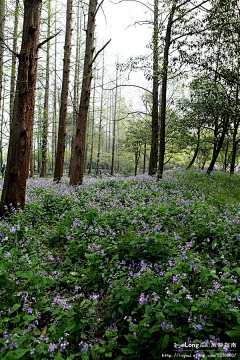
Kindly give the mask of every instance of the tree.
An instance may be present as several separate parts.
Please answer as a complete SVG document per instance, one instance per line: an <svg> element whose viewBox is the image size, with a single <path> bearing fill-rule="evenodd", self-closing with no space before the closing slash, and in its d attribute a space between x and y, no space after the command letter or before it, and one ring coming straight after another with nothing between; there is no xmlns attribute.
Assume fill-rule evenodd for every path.
<svg viewBox="0 0 240 360"><path fill-rule="evenodd" d="M47 42L46 61L46 68L45 77L46 81L45 86L44 107L43 121L42 138L42 165L40 177L46 177L47 175L47 149L48 139L49 113L49 92L50 70L50 44L51 43ZM48 0L47 5L48 9L47 28L47 36L49 39L50 35L50 31L51 9L51 0Z"/></svg>
<svg viewBox="0 0 240 360"><path fill-rule="evenodd" d="M192 36L192 35L202 31L202 29L195 29L196 25L194 23L191 29L190 19L188 19L189 13L193 18L193 14L195 10L201 8L207 1L207 0L190 2L186 1L180 2L176 0L173 0L170 7L167 24L164 42L164 53L162 67L162 79L160 107L161 107L160 118L160 137L159 158L159 162L157 175L157 179L161 179L163 174L164 165L165 147L166 114L168 72L169 70L169 53L171 45L178 43L178 50L182 48L180 47L187 44L181 44L177 42L182 38L186 38L186 36ZM175 24L184 25L179 33ZM172 38L173 29L176 34L174 38ZM187 32L186 27L189 32Z"/></svg>
<svg viewBox="0 0 240 360"><path fill-rule="evenodd" d="M69 84L70 64L71 46L72 24L73 0L68 0L67 3L66 27L65 40L64 52L63 75L62 87L61 98L61 102L59 120L59 126L58 137L57 154L55 164L54 180L58 181L62 178L63 174L64 159L65 149L66 123L67 119L67 110L68 90Z"/></svg>
<svg viewBox="0 0 240 360"><path fill-rule="evenodd" d="M31 143L33 126L35 99L35 91L37 75L38 51L41 45L39 42L39 35L41 11L42 1L30 0L24 0L24 18L21 51L18 57L19 61L16 93L13 112L12 124L9 143L7 165L2 194L0 209L0 215L4 215L11 207L23 209L25 204L26 180L28 177Z"/></svg>
<svg viewBox="0 0 240 360"><path fill-rule="evenodd" d="M159 23L158 25L159 9L158 4L159 0L154 0L154 20L153 43L153 95L152 118L152 133L151 148L149 164L149 175L153 175L156 173L157 169L158 142L158 133L159 133L158 129L159 127L158 104L159 98L158 100L159 78L159 40L158 42L159 34Z"/></svg>
<svg viewBox="0 0 240 360"><path fill-rule="evenodd" d="M93 64L99 53L106 47L109 42L105 44L103 48L96 53L93 58L94 50L94 42L95 22L97 13L99 8L103 1L98 5L98 0L89 0L88 21L86 35L85 55L82 86L78 117L77 119L76 134L73 149L72 164L70 178L70 185L82 184L83 179L84 167L85 142L86 138L86 134L87 120L89 105L91 88L92 72Z"/></svg>
<svg viewBox="0 0 240 360"><path fill-rule="evenodd" d="M0 113L2 112L3 102L3 89L4 65L4 40L5 14L5 0L0 0ZM2 133L3 125L3 117L2 115L1 124L1 132L0 137L1 135L0 148L0 167L2 167L2 139L3 131Z"/></svg>
<svg viewBox="0 0 240 360"><path fill-rule="evenodd" d="M17 49L17 37L18 33L19 13L19 1L16 1L14 16L14 24L13 43L12 63L11 70L11 74L10 93L10 125L12 121L12 117L14 102L15 95L16 75L16 65L17 55L16 57Z"/></svg>

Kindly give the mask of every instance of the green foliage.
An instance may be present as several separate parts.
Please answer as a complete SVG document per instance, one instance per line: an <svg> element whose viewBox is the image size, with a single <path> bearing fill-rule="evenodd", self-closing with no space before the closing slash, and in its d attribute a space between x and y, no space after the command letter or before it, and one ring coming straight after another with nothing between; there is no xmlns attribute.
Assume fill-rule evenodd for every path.
<svg viewBox="0 0 240 360"><path fill-rule="evenodd" d="M114 178L90 179L88 183L80 187L69 188L65 179L58 185L46 180L28 181L26 212L14 212L8 220L1 219L0 276L1 295L0 312L0 359L61 359L159 359L160 354L174 354L173 350L194 356L203 350L206 355L215 351L218 356L225 357L224 343L237 343L239 336L239 286L238 282L240 271L238 242L239 238L238 225L239 177L216 173L209 177L204 174L175 172L165 176L163 181L156 183L155 179L147 176L124 178ZM185 343L193 343L205 345L203 349L181 347ZM213 347L217 341L219 349Z"/></svg>

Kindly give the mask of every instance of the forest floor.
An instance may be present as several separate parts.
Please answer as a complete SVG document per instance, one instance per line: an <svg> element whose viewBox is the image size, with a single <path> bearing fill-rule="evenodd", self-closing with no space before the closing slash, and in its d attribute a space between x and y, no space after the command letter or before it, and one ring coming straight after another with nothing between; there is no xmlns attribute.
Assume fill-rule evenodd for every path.
<svg viewBox="0 0 240 360"><path fill-rule="evenodd" d="M13 212L9 218L0 220L0 359L56 359L138 359L147 360L178 357L196 359L215 357L239 359L240 319L239 307L240 297L239 277L240 273L239 254L239 223L240 177L217 173L209 176L192 172L186 173L178 171L165 175L162 181L143 175L138 177L89 179L81 187L69 187L67 178L56 184L50 179L29 180L27 186L26 211Z"/></svg>

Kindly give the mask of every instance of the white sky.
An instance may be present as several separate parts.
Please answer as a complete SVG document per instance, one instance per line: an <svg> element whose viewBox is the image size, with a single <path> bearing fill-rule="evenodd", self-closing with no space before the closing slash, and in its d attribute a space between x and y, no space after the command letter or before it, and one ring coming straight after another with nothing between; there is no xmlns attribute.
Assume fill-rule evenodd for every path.
<svg viewBox="0 0 240 360"><path fill-rule="evenodd" d="M108 41L111 37L112 41L108 46L108 52L113 58L119 54L120 60L125 61L132 56L136 56L148 53L150 51L145 47L151 40L151 28L147 25L134 25L135 22L139 21L143 21L150 18L151 14L147 12L145 7L141 4L134 1L126 1L118 4L114 4L108 0L103 3L103 11L100 10L97 16L96 22L97 38L102 40L103 43ZM104 10L105 18L103 12Z"/></svg>
<svg viewBox="0 0 240 360"><path fill-rule="evenodd" d="M105 51L105 58L106 64L109 68L110 72L114 72L115 65L117 58L120 63L128 61L130 57L137 57L137 56L149 54L151 50L146 47L151 41L152 33L152 29L150 25L146 24L143 25L135 24L136 22L150 20L152 15L150 11L144 6L138 2L129 0L116 4L117 0L114 0L115 4L109 0L105 0L103 4L103 12L101 9L97 15L96 22L97 49L102 47L110 38L111 40ZM145 87L149 86L143 75L143 71L140 71L131 73L129 83ZM140 100L139 95L143 92L135 88L124 88L124 93L129 94L128 98L132 100L136 104ZM148 0L142 0L146 2Z"/></svg>

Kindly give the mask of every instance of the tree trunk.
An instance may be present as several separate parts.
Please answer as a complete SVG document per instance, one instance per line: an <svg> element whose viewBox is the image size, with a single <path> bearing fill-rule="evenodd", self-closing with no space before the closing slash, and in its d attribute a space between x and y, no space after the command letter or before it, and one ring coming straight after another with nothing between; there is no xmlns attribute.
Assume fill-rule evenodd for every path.
<svg viewBox="0 0 240 360"><path fill-rule="evenodd" d="M175 10L175 6L172 6L171 13L170 13L166 32L165 43L164 53L163 68L162 86L161 95L161 105L160 128L160 143L159 160L159 164L157 176L157 180L162 179L164 165L165 147L165 141L166 119L166 110L167 88L168 65L168 62L170 45L171 43L171 39L172 23L173 17Z"/></svg>
<svg viewBox="0 0 240 360"><path fill-rule="evenodd" d="M222 147L227 130L227 128L229 120L227 119L224 123L222 133L218 143L213 153L212 159L207 171L209 174L213 169L219 154Z"/></svg>
<svg viewBox="0 0 240 360"><path fill-rule="evenodd" d="M86 136L87 119L90 97L90 93L92 74L93 57L94 49L94 42L95 22L97 7L97 0L90 0L89 3L88 21L86 37L86 42L85 55L83 76L81 96L77 121L77 126L75 139L73 152L72 167L70 178L70 185L82 184L83 179L84 165L85 142Z"/></svg>
<svg viewBox="0 0 240 360"><path fill-rule="evenodd" d="M65 40L64 55L63 76L61 98L61 102L59 120L58 138L57 153L55 164L54 180L58 181L62 178L63 174L64 159L65 151L66 125L67 119L67 111L68 91L69 85L70 63L71 47L72 25L73 1L74 0L68 0L67 3L66 28Z"/></svg>
<svg viewBox="0 0 240 360"><path fill-rule="evenodd" d="M116 126L117 108L118 87L117 70L116 68L116 90L114 104L113 122L112 137L112 150L111 167L111 174L113 177L114 173L114 167L115 155L115 151L116 133Z"/></svg>
<svg viewBox="0 0 240 360"><path fill-rule="evenodd" d="M137 176L137 171L139 158L138 148L137 151L135 154L135 166L134 175Z"/></svg>
<svg viewBox="0 0 240 360"><path fill-rule="evenodd" d="M197 157L199 149L200 143L200 128L198 128L198 132L197 136L198 134L197 140L197 144L194 155L190 163L187 167L186 169L189 170L191 168L195 161Z"/></svg>
<svg viewBox="0 0 240 360"><path fill-rule="evenodd" d="M3 77L4 59L4 42L5 36L4 32L5 22L5 0L0 0L0 113L1 115L2 102L3 82ZM1 154L1 162L0 166L2 166L2 131L1 133L1 150L0 148ZM3 118L2 116L1 123L1 128L3 125Z"/></svg>
<svg viewBox="0 0 240 360"><path fill-rule="evenodd" d="M146 143L145 141L144 148L144 154L143 169L143 174L145 174L146 170Z"/></svg>
<svg viewBox="0 0 240 360"><path fill-rule="evenodd" d="M17 37L18 33L19 13L19 1L16 1L15 11L14 16L14 25L13 44L12 63L11 70L11 74L10 93L10 125L11 127L13 111L15 94L16 74L16 62L17 58L15 54L17 53Z"/></svg>
<svg viewBox="0 0 240 360"><path fill-rule="evenodd" d="M55 37L54 52L54 82L53 101L53 118L52 145L52 171L54 171L54 165L56 161L57 141L57 37ZM57 1L55 4L55 20L54 18L55 24L55 33L57 33Z"/></svg>
<svg viewBox="0 0 240 360"><path fill-rule="evenodd" d="M228 164L228 157L229 143L229 139L227 136L227 141L225 153L224 160L224 172L228 171L227 170Z"/></svg>
<svg viewBox="0 0 240 360"><path fill-rule="evenodd" d="M37 74L38 48L40 22L42 1L30 0L24 0L24 18L21 51L19 57L19 61L17 85L16 93L13 112L13 118L10 136L7 165L1 201L0 214L4 215L11 207L24 209L25 202L26 180L28 177L29 163L34 115L35 93Z"/></svg>
<svg viewBox="0 0 240 360"><path fill-rule="evenodd" d="M77 115L77 113L79 105L79 89L80 67L80 63L81 65L80 56L81 43L82 23L80 13L80 2L78 2L77 13L77 22L76 47L75 60L74 81L74 86L73 107L73 128L72 133L71 148L71 152L69 170L69 177L71 173L73 149L75 134Z"/></svg>
<svg viewBox="0 0 240 360"><path fill-rule="evenodd" d="M238 106L239 88L239 84L237 84L236 95L236 102L234 120L234 127L232 143L232 155L230 167L230 174L234 174L235 163L236 161L237 147L240 140L237 140L237 134L240 121L240 119L237 110L238 110ZM239 68L238 69L239 71Z"/></svg>
<svg viewBox="0 0 240 360"><path fill-rule="evenodd" d="M4 107L5 91L6 91L4 87L2 93L2 110L1 119L0 136L0 169L2 168L3 162L3 155L2 151L3 147L3 133L4 117ZM6 77L4 77L3 80L5 80L4 78Z"/></svg>
<svg viewBox="0 0 240 360"><path fill-rule="evenodd" d="M100 158L101 142L102 121L103 115L103 96L104 78L104 51L103 53L103 61L102 76L101 93L100 111L99 119L98 136L98 150L97 154L96 171L96 175L98 175L99 171Z"/></svg>
<svg viewBox="0 0 240 360"><path fill-rule="evenodd" d="M159 72L159 68L158 64L159 60L159 53L158 48L159 50L158 37L159 33L158 24L158 0L154 0L154 21L153 44L153 97L152 120L152 131L151 148L149 164L149 175L153 175L156 174L157 168L158 144L159 123L158 104L158 96L159 82L158 78Z"/></svg>
<svg viewBox="0 0 240 360"><path fill-rule="evenodd" d="M96 77L94 80L94 84L93 101L92 119L91 140L90 157L89 165L89 169L88 174L90 174L92 173L92 169L93 153L94 137L94 133L95 115L95 103L96 85Z"/></svg>
<svg viewBox="0 0 240 360"><path fill-rule="evenodd" d="M49 118L48 120L49 112L49 89L50 67L50 44L48 41L47 45L46 64L46 76L45 74L46 82L45 89L44 110L43 122L42 143L42 165L40 177L47 177L47 156L48 136L48 132ZM47 34L47 38L51 37L50 36L50 32L51 6L51 0L48 0L48 9Z"/></svg>

